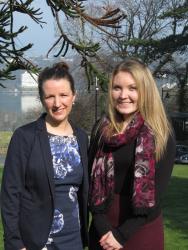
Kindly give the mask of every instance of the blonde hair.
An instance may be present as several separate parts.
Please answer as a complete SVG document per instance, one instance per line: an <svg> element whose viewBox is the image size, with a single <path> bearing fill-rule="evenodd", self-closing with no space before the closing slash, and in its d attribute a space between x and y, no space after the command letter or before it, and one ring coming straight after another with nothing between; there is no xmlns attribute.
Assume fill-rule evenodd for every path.
<svg viewBox="0 0 188 250"><path fill-rule="evenodd" d="M130 73L135 80L138 92L138 109L145 121L149 126L152 130L154 135L156 150L156 159L159 160L164 153L168 138L171 133L171 127L166 115L160 95L154 79L151 72L148 67L137 59L130 58L119 64L115 68L112 74L111 80L110 80L108 93L109 97L108 109L109 117L111 122L110 127L110 131L118 133L122 130L123 126L123 120L120 114L118 114L114 107L114 105L111 93L112 93L113 81L115 76L120 72L126 72Z"/></svg>

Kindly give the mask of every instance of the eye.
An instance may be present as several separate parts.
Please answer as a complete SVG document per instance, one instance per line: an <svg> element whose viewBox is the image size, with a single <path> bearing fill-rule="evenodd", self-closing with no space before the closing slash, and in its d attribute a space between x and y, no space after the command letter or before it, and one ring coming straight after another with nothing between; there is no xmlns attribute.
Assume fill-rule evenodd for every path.
<svg viewBox="0 0 188 250"><path fill-rule="evenodd" d="M62 97L65 97L69 95L65 93L63 93L59 95Z"/></svg>
<svg viewBox="0 0 188 250"><path fill-rule="evenodd" d="M51 95L47 96L45 96L45 99L52 99L54 97Z"/></svg>
<svg viewBox="0 0 188 250"><path fill-rule="evenodd" d="M130 86L129 89L133 91L133 90L137 90L137 87L135 86Z"/></svg>
<svg viewBox="0 0 188 250"><path fill-rule="evenodd" d="M117 91L121 89L122 88L118 85L113 85L113 89L112 87L113 90L117 90Z"/></svg>

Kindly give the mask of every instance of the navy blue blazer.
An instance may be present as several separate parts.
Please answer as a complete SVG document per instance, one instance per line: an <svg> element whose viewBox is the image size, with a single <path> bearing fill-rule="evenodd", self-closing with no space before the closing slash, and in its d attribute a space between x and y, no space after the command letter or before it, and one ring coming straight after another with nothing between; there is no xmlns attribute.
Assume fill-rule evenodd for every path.
<svg viewBox="0 0 188 250"><path fill-rule="evenodd" d="M43 114L37 121L30 123L19 128L15 131L11 139L6 157L1 190L1 208L4 231L5 250L17 250L22 248L25 246L27 250L41 250L47 241L53 219L54 205L54 188L53 171L52 158L45 122L45 114ZM84 246L87 244L87 231L88 213L87 209L88 187L87 149L88 145L88 138L85 132L71 124L75 135L77 138L80 153L84 171L84 176L82 184L78 192L78 197L80 212L81 228L82 238Z"/></svg>

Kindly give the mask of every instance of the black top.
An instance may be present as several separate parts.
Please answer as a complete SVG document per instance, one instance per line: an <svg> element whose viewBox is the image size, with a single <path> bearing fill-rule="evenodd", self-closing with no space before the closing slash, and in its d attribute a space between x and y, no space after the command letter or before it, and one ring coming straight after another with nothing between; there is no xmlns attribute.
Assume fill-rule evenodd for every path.
<svg viewBox="0 0 188 250"><path fill-rule="evenodd" d="M157 218L161 211L161 200L162 196L165 192L172 172L174 162L175 154L175 142L174 138L170 137L167 144L166 151L164 155L156 165L156 172L155 176L156 184L156 206L151 211L148 215L142 216L134 215L131 207L132 203L131 201L132 195L131 196L133 182L134 170L134 158L135 152L136 140L131 143L132 144L122 146L114 151L113 154L115 166L115 193L119 194L125 197L126 204L124 204L125 214L121 224L118 228L113 228L108 221L105 214L93 214L93 220L94 224L99 236L100 237L106 233L111 230L115 238L123 245L124 245L129 238L136 231L143 225Z"/></svg>

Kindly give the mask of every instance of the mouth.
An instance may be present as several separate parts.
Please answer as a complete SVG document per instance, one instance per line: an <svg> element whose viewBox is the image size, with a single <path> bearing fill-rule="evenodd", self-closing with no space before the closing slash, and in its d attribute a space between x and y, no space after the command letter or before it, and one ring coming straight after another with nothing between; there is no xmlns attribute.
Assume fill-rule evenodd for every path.
<svg viewBox="0 0 188 250"><path fill-rule="evenodd" d="M64 110L64 108L58 109L59 108L55 108L51 110L53 111L51 112L56 113L62 113Z"/></svg>
<svg viewBox="0 0 188 250"><path fill-rule="evenodd" d="M117 104L121 106L122 105L123 106L124 105L128 105L134 103L132 102L117 102Z"/></svg>

